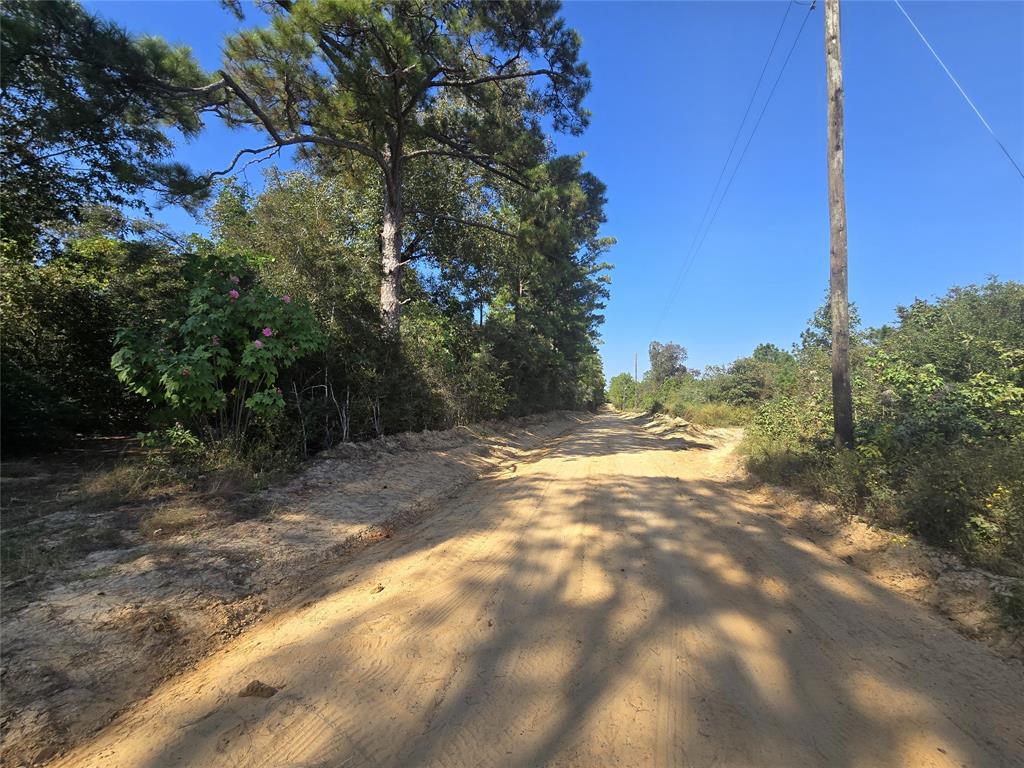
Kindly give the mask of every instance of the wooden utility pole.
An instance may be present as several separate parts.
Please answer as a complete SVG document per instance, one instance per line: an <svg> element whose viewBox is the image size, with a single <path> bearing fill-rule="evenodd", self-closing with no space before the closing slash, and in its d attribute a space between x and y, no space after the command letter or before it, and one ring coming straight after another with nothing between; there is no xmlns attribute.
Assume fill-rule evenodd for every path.
<svg viewBox="0 0 1024 768"><path fill-rule="evenodd" d="M849 338L847 229L844 178L844 123L839 0L824 0L824 19L826 66L828 140L827 144L830 229L830 295L832 343L832 386L834 421L834 441L837 448L852 448L854 443L853 409L849 365Z"/></svg>

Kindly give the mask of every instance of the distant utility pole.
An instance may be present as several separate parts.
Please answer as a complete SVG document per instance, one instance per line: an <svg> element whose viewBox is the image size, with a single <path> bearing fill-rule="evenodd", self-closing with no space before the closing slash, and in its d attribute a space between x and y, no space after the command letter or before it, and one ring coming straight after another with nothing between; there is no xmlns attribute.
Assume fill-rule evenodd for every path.
<svg viewBox="0 0 1024 768"><path fill-rule="evenodd" d="M830 296L832 343L832 386L834 421L834 441L837 448L852 448L854 443L853 409L849 365L848 261L844 173L844 125L839 0L824 0L824 17L826 66L828 141L828 178L830 229Z"/></svg>

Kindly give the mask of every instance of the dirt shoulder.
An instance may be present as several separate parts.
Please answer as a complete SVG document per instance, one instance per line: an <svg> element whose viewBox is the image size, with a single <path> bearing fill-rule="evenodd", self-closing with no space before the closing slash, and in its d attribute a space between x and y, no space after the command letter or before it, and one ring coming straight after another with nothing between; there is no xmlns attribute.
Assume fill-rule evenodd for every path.
<svg viewBox="0 0 1024 768"><path fill-rule="evenodd" d="M329 569L350 549L389 535L396 525L423 515L478 477L506 469L555 437L572 430L589 417L583 414L562 413L436 432L396 435L381 441L343 446L320 455L288 482L259 494L259 506L272 512L228 525L198 527L154 540L119 535L83 557L45 569L40 578L12 580L4 585L2 684L3 767L43 763L104 726L126 706L148 694L156 684L205 656L309 583L312 573ZM46 513L57 521L68 515L59 493ZM69 525L95 529L96 521L70 520ZM98 519L107 514L101 508L90 515Z"/></svg>
<svg viewBox="0 0 1024 768"><path fill-rule="evenodd" d="M1021 766L1024 760L1019 716L1024 706L1024 669L954 630L949 622L772 518L774 506L749 485L735 454L739 434L729 430L651 432L636 419L605 412L503 471L474 482L437 509L318 578L289 605L173 680L56 763L63 768L161 768L179 765L244 768L272 766L561 768L679 766L889 767Z"/></svg>
<svg viewBox="0 0 1024 768"><path fill-rule="evenodd" d="M766 513L787 527L883 583L893 591L906 595L929 606L946 618L963 634L987 644L1004 658L1024 661L1024 635L1003 625L996 604L997 596L1006 596L1020 579L999 575L967 565L956 555L923 544L909 535L880 528L857 516L845 517L831 507L782 488L760 483L753 489L773 511Z"/></svg>
<svg viewBox="0 0 1024 768"><path fill-rule="evenodd" d="M742 438L742 429L717 430L733 448L723 454L723 460L731 463L733 476L744 480L764 513L789 529L878 580L892 590L925 604L949 620L961 633L987 644L1004 658L1024 661L1024 635L1003 625L996 604L996 596L1006 596L1021 579L999 575L967 565L955 554L925 545L908 534L881 528L858 516L844 516L833 507L784 488L765 483L747 473L737 449ZM690 434L694 427L681 420L663 416L643 417L644 428L658 435Z"/></svg>

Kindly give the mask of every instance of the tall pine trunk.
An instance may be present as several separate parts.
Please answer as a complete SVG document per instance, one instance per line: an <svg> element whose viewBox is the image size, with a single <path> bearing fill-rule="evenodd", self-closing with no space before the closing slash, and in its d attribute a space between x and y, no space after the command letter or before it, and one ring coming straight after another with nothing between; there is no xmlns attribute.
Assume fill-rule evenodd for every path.
<svg viewBox="0 0 1024 768"><path fill-rule="evenodd" d="M386 334L397 337L400 329L401 309L401 284L403 239L402 234L402 181L401 152L400 148L391 152L391 161L385 186L381 238L381 254L382 276L380 291L381 319Z"/></svg>

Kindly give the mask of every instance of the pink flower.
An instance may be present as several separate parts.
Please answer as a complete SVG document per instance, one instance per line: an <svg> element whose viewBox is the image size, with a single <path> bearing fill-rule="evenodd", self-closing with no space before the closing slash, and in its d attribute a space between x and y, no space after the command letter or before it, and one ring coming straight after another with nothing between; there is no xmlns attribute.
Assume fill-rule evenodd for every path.
<svg viewBox="0 0 1024 768"><path fill-rule="evenodd" d="M228 295L231 299L232 300L236 300L239 298L240 294L238 290L233 289L231 290L230 290Z"/></svg>
<svg viewBox="0 0 1024 768"><path fill-rule="evenodd" d="M287 295L282 295L280 298L282 302L286 304L290 304L291 303L291 299L290 295L285 294Z"/></svg>
<svg viewBox="0 0 1024 768"><path fill-rule="evenodd" d="M181 370L181 375L184 377L189 377L190 375L190 369L187 367L183 367Z"/></svg>
<svg viewBox="0 0 1024 768"><path fill-rule="evenodd" d="M240 279L238 276L232 275L229 278L230 281L236 285L240 283Z"/></svg>
<svg viewBox="0 0 1024 768"><path fill-rule="evenodd" d="M265 327L262 331L262 335L265 337L269 337L273 336L273 330L269 327Z"/></svg>
<svg viewBox="0 0 1024 768"><path fill-rule="evenodd" d="M220 340L219 336L215 335L211 337L211 344L214 346L220 346Z"/></svg>
<svg viewBox="0 0 1024 768"><path fill-rule="evenodd" d="M263 346L263 342L258 339L253 342L253 344L256 349L261 349Z"/></svg>

